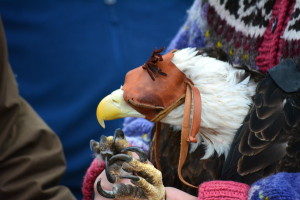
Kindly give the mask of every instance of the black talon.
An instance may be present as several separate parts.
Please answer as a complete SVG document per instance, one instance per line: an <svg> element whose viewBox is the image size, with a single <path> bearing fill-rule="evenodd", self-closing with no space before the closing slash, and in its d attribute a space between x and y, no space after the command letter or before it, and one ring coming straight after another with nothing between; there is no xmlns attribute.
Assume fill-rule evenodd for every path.
<svg viewBox="0 0 300 200"><path fill-rule="evenodd" d="M115 197L114 193L112 192L114 191L111 191L103 190L101 186L101 179L99 179L99 181L97 183L97 190L100 195L106 198L114 199Z"/></svg>
<svg viewBox="0 0 300 200"><path fill-rule="evenodd" d="M105 151L101 151L101 155L105 161L106 157L107 158L109 159L110 158L115 154L111 151L109 150L103 150Z"/></svg>
<svg viewBox="0 0 300 200"><path fill-rule="evenodd" d="M132 161L132 157L126 154L118 154L113 156L109 159L108 163L110 164L110 165L115 162L120 161L124 161L128 163L131 161Z"/></svg>
<svg viewBox="0 0 300 200"><path fill-rule="evenodd" d="M127 175L125 176L120 176L121 179L130 179L134 181L138 181L141 179L137 176L131 175Z"/></svg>
<svg viewBox="0 0 300 200"><path fill-rule="evenodd" d="M121 131L123 130L119 128L117 129L116 129L114 133L114 137L112 138L114 138L113 143L115 143L115 141L117 138L120 139L124 139L125 137L125 135L123 131Z"/></svg>
<svg viewBox="0 0 300 200"><path fill-rule="evenodd" d="M107 141L107 137L103 135L102 135L100 139L100 142L105 143Z"/></svg>
<svg viewBox="0 0 300 200"><path fill-rule="evenodd" d="M111 183L115 183L116 181L115 175L114 177L111 173L110 174L109 165L107 160L107 156L105 159L105 165L106 163L105 170L106 176L108 181Z"/></svg>
<svg viewBox="0 0 300 200"><path fill-rule="evenodd" d="M97 153L95 150L95 146L97 146L97 143L99 143L94 140L90 140L90 147L91 151Z"/></svg>
<svg viewBox="0 0 300 200"><path fill-rule="evenodd" d="M137 153L139 157L139 161L143 162L147 161L147 156L146 154L141 148L132 146L133 147L128 147L121 150L121 153L124 153L130 151Z"/></svg>

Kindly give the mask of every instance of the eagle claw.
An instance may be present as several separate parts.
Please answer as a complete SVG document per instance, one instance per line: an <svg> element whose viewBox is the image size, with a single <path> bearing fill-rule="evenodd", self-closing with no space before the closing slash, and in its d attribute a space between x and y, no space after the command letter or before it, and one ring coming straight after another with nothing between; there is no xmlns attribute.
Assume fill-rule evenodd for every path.
<svg viewBox="0 0 300 200"><path fill-rule="evenodd" d="M128 199L135 199L139 200L143 199L154 200L163 200L165 196L165 189L162 181L162 177L161 172L152 165L134 158L126 154L118 154L111 157L108 163L112 166L118 163L122 168L118 171L123 173L116 175L118 179L130 179L133 185L129 184L128 185L121 183L114 185L112 191L105 191L100 188L100 196L104 193L105 197L111 196L115 195L115 198Z"/></svg>
<svg viewBox="0 0 300 200"><path fill-rule="evenodd" d="M109 159L108 164L110 165L118 161L123 161L129 163L132 159L132 157L126 154L118 154L113 156Z"/></svg>
<svg viewBox="0 0 300 200"><path fill-rule="evenodd" d="M119 178L124 179L130 179L134 181L138 181L141 179L137 176L132 175L128 175L126 176L122 176Z"/></svg>
<svg viewBox="0 0 300 200"><path fill-rule="evenodd" d="M101 187L101 179L99 179L99 181L97 183L97 190L100 195L106 198L110 198L113 199L115 198L115 194L114 196L113 191L109 191L105 190Z"/></svg>
<svg viewBox="0 0 300 200"><path fill-rule="evenodd" d="M108 182L117 183L121 179L130 179L132 184L119 183L114 185L111 191L105 190L101 187L101 179L97 183L97 190L100 195L106 198L115 199L113 198L122 199L130 199L130 198L138 200L146 199L151 200L163 200L165 196L165 191L162 181L161 172L152 165L147 163L147 156L142 149L135 147L131 147L127 141L123 132L121 129L116 129L114 135L107 137L102 135L100 142L97 142L91 139L90 144L91 150L101 157L106 163L105 171ZM138 159L132 158L132 152L134 152L138 155Z"/></svg>
<svg viewBox="0 0 300 200"><path fill-rule="evenodd" d="M103 135L101 137L100 142L93 140L90 141L90 147L91 151L98 155L105 161L106 165L105 170L108 182L114 183L118 181L120 174L126 174L126 172L120 172L122 163L127 159L130 161L131 157L130 156L132 151L138 154L140 162L144 162L147 160L147 156L141 148L135 147L131 147L127 141L124 132L119 128L114 131L114 136L107 137ZM111 162L110 159L115 155L124 155L122 156L113 158Z"/></svg>
<svg viewBox="0 0 300 200"><path fill-rule="evenodd" d="M130 146L132 147L128 147L121 150L121 153L125 153L131 151L131 152L135 152L139 157L139 161L144 162L146 162L148 157L142 149L138 147Z"/></svg>

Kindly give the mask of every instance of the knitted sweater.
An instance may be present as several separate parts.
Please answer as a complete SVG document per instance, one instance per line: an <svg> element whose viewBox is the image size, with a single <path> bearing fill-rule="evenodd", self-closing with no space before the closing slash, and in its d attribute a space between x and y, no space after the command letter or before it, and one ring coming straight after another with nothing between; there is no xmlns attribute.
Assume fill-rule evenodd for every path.
<svg viewBox="0 0 300 200"><path fill-rule="evenodd" d="M246 65L264 72L276 65L283 59L287 58L298 59L300 51L300 9L300 2L293 0L259 0L254 1L216 0L196 0L189 10L187 19L169 46L166 50L167 52L173 49L180 49L188 47L214 47L222 48L228 55L230 60L233 64ZM300 173L288 174L290 173L280 173L260 180L252 185L250 189L247 185L230 181L213 181L204 183L200 185L198 199L204 199L208 200L217 199L248 199L261 199L265 200L272 199L300 199ZM125 120L124 127L125 135L138 136L133 138L132 143L139 144L139 138L148 138L145 134L146 129L150 132L152 124L146 120L129 118ZM149 142L144 140L141 147L148 149L144 145ZM142 130L144 131L140 133L136 130ZM146 124L147 128L142 128Z"/></svg>
<svg viewBox="0 0 300 200"><path fill-rule="evenodd" d="M300 14L300 3L293 0L267 0L245 1L223 0L219 1L213 0L196 0L191 8L188 12L188 18L171 43L168 50L176 48L179 49L187 47L210 47L215 46L223 49L229 55L231 62L239 64L244 64L253 68L265 72L279 63L281 59L288 58L297 58L300 51Z"/></svg>

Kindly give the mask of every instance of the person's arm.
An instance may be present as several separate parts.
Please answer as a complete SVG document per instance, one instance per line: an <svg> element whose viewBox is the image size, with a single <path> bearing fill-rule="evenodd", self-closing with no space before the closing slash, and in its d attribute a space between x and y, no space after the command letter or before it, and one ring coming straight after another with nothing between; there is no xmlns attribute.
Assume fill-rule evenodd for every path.
<svg viewBox="0 0 300 200"><path fill-rule="evenodd" d="M20 97L18 91L17 84L8 62L7 48L1 20L0 18L0 153L0 199L55 199L59 200L64 199L69 200L76 199L66 187L59 185L59 181L65 170L65 161L61 144L57 136L43 121L34 111L25 100Z"/></svg>

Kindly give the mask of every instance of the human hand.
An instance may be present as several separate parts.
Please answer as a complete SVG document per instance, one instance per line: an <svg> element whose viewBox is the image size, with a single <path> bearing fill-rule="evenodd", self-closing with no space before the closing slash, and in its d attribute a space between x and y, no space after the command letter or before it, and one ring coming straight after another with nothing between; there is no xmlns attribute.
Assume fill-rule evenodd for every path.
<svg viewBox="0 0 300 200"><path fill-rule="evenodd" d="M178 189L173 187L165 187L166 193L166 199L164 200L184 200L182 199L187 200L198 200L198 198L189 194Z"/></svg>
<svg viewBox="0 0 300 200"><path fill-rule="evenodd" d="M97 184L101 178L101 187L105 190L111 191L114 185L115 184L122 183L127 184L131 184L130 180L128 179L122 179L115 183L114 184L109 182L107 179L105 171L102 171L102 172L97 178L94 184L94 191L95 197L94 195L94 200L112 200L104 197L99 194L97 190Z"/></svg>

